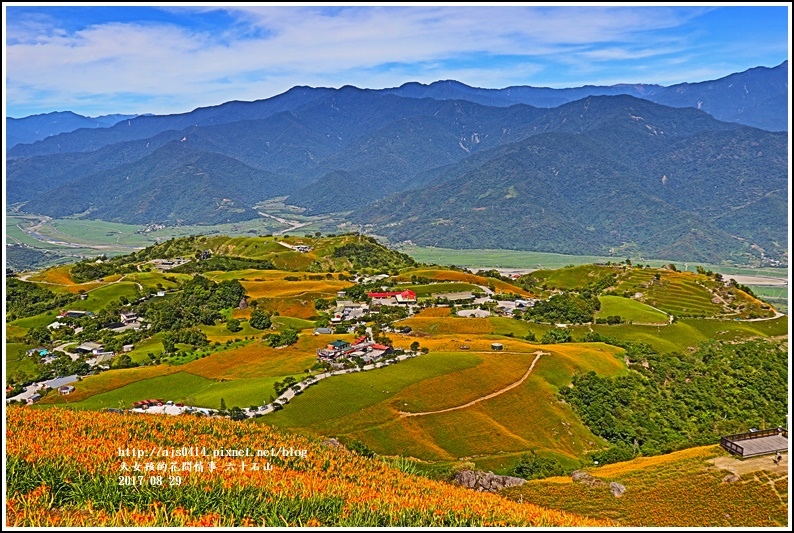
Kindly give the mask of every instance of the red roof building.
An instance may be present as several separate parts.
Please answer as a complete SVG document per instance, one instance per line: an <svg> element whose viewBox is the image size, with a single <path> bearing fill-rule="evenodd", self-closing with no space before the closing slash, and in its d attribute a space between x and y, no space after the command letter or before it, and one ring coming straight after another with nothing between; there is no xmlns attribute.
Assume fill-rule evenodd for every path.
<svg viewBox="0 0 794 533"><path fill-rule="evenodd" d="M399 303L408 302L417 302L417 296L415 292L410 290L406 290L401 292L374 292L366 294L368 297L374 299L380 299L395 298Z"/></svg>
<svg viewBox="0 0 794 533"><path fill-rule="evenodd" d="M387 351L391 349L391 347L384 345L378 344L374 344L370 347L375 350L387 350Z"/></svg>

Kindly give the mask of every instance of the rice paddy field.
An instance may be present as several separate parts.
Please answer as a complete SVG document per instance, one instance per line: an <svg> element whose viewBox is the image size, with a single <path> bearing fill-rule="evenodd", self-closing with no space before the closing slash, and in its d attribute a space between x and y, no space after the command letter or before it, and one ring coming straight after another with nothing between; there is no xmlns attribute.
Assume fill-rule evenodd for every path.
<svg viewBox="0 0 794 533"><path fill-rule="evenodd" d="M789 308L788 287L772 286L754 286L756 285L750 287L758 298L771 304L779 311L788 315Z"/></svg>
<svg viewBox="0 0 794 533"><path fill-rule="evenodd" d="M667 455L636 459L627 462L585 469L590 475L604 481L607 485L594 487L572 482L570 477L530 481L520 487L508 489L505 494L510 498L539 505L553 505L557 508L587 517L613 520L619 527L646 527L779 528L788 526L788 473L779 471L773 472L773 463L769 457L769 469L740 474L738 481L726 483L725 478L731 475L730 471L718 468L713 463L714 459L727 456L727 452L715 445L684 450ZM608 488L611 481L625 485L626 490L621 498L614 497Z"/></svg>
<svg viewBox="0 0 794 533"><path fill-rule="evenodd" d="M438 265L453 265L475 269L503 268L535 270L552 269L560 269L570 265L580 265L611 262L623 262L626 256L601 256L571 255L526 251L495 249L464 249L460 250L430 247L401 245L399 250L410 255L419 262ZM760 268L710 264L704 263L698 266L728 275L760 275L785 278L789 277L787 268L764 267ZM663 259L650 259L630 257L635 263L647 265L656 268L674 263L680 270L688 269L694 271L697 265L693 264L686 265L680 262Z"/></svg>

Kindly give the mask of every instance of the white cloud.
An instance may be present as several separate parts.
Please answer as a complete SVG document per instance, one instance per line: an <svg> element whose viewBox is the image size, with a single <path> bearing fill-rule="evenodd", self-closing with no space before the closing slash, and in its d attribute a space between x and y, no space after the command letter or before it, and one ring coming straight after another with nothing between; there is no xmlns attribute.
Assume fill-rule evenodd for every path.
<svg viewBox="0 0 794 533"><path fill-rule="evenodd" d="M232 99L266 98L296 85L355 85L363 87L395 86L408 81L432 81L452 78L474 85L490 87L532 83L529 79L554 62L583 74L598 72L594 62L655 57L678 52L681 43L666 36L667 46L649 46L649 33L676 28L707 11L702 8L627 7L479 7L475 6L365 7L346 8L241 6L224 9L238 21L216 34L166 23L111 23L92 25L69 34L47 15L24 19L10 29L6 48L7 101L10 108L38 101L43 107L64 108L63 103L91 99L113 101L114 97L137 95L138 112L179 112ZM197 16L219 7L188 8ZM512 66L503 56L515 58ZM171 13L185 12L171 7Z"/></svg>

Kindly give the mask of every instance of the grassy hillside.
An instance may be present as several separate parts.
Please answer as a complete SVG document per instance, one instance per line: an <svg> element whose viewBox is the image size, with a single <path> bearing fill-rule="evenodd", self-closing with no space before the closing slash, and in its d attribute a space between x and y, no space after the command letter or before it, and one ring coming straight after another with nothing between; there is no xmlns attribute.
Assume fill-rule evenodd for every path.
<svg viewBox="0 0 794 533"><path fill-rule="evenodd" d="M484 494L406 474L374 459L367 459L341 448L324 447L318 440L283 433L267 427L221 420L202 420L190 416L176 417L131 416L109 413L83 413L59 409L39 410L12 407L7 416L7 524L17 527L78 526L348 526L607 526L610 521L586 519L533 505L516 503L492 494ZM118 456L117 449L171 450L192 445L209 451L233 448L251 451L276 449L299 450L299 455L266 458L210 457L192 458L190 470L182 469L182 458L149 457L154 461L178 465L178 474L119 476L138 459ZM252 470L255 462L260 469L269 464L273 470ZM191 469L199 461L203 471Z"/></svg>
<svg viewBox="0 0 794 533"><path fill-rule="evenodd" d="M535 280L543 287L554 289L567 290L577 290L584 289L588 284L596 280L602 276L616 272L617 268L588 264L576 266L567 266L563 268L550 270L536 270L527 276Z"/></svg>
<svg viewBox="0 0 794 533"><path fill-rule="evenodd" d="M495 292L502 293L512 293L528 297L531 293L522 288L502 280L489 277L481 276L457 270L452 270L441 268L417 268L403 271L400 275L394 278L398 281L410 281L414 277L419 278L423 277L435 281L444 281L461 282L488 287L489 285L493 285Z"/></svg>
<svg viewBox="0 0 794 533"><path fill-rule="evenodd" d="M227 405L245 407L264 404L274 392L273 383L287 376L303 375L305 370L315 364L315 349L325 345L326 340L311 336L301 336L297 344L286 348L276 349L266 345L263 341L244 342L238 346L213 348L211 355L179 365L172 364L112 370L93 376L88 376L74 385L76 390L68 396L50 395L42 399L41 404L67 405L87 409L97 409L103 407L117 407L120 400L128 407L135 401L152 397L159 397L176 401L188 401L202 407L218 408L221 398L225 398ZM148 351L156 350L156 345L141 347ZM351 340L351 336L339 336Z"/></svg>
<svg viewBox="0 0 794 533"><path fill-rule="evenodd" d="M504 352L491 352L488 338L472 339L466 352L460 350L464 338L438 336L420 343L432 350L429 354L374 372L347 375L322 382L291 402L290 407L266 418L268 423L301 431L361 440L379 453L406 455L432 461L454 461L465 457L493 469L507 469L521 451L534 448L556 454L570 461L602 445L572 414L568 407L555 400L554 394L561 387L566 386L575 371L593 370L605 375L618 375L626 371L622 359L616 356L620 349L603 345L537 345L506 339ZM538 349L547 352L537 362L533 371L519 386L464 408L433 414L406 417L401 413L426 413L462 406L501 390L521 380L536 357Z"/></svg>
<svg viewBox="0 0 794 533"><path fill-rule="evenodd" d="M638 323L667 324L668 317L664 312L637 301L616 296L600 296L599 299L601 306L600 310L596 313L596 318L606 318L610 316L620 316L623 320Z"/></svg>

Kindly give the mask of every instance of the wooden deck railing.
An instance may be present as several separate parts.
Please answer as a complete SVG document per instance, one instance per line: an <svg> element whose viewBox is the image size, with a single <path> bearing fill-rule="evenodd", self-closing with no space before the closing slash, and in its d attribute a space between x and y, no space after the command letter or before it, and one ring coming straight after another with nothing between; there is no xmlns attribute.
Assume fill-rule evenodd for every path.
<svg viewBox="0 0 794 533"><path fill-rule="evenodd" d="M741 441L780 435L788 439L788 430L781 428L774 428L772 429L762 430L731 435L721 437L720 441L720 445L728 451L739 455L744 456L744 447L736 443L737 441L741 442Z"/></svg>

